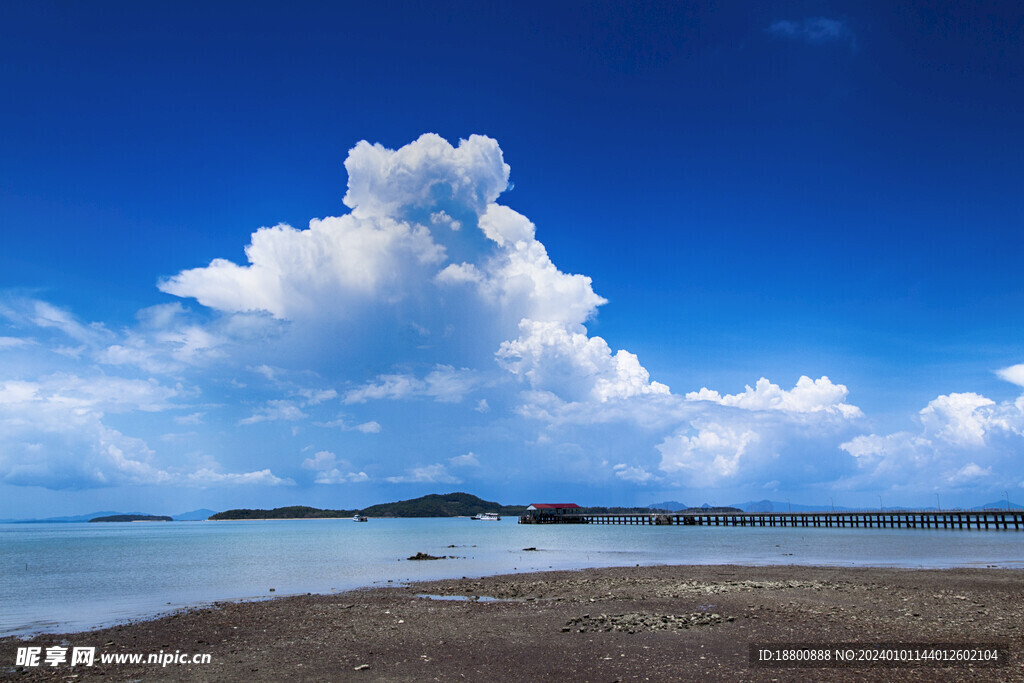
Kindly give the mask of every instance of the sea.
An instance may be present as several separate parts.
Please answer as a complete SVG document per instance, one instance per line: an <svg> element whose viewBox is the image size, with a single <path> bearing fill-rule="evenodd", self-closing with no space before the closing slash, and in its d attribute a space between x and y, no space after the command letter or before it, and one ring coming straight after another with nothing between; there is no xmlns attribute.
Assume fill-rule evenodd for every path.
<svg viewBox="0 0 1024 683"><path fill-rule="evenodd" d="M82 631L224 600L256 600L292 594L326 593L424 580L597 567L679 564L803 565L926 568L975 567L1024 568L1024 532L981 530L579 525L519 525L513 516L494 523L463 518L375 519L360 524L348 519L106 523L0 524L0 636ZM446 558L434 561L409 561L418 552Z"/></svg>

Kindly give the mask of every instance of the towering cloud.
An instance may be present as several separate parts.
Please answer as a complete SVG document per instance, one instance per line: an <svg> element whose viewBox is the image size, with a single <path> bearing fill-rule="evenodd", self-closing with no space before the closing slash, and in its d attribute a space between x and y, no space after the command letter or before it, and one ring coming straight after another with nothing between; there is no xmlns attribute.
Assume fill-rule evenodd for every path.
<svg viewBox="0 0 1024 683"><path fill-rule="evenodd" d="M257 231L246 250L247 266L216 259L205 267L186 270L160 283L161 290L228 312L261 310L283 319L341 318L350 327L376 327L385 319L417 327L425 343L437 340L439 330L446 331L449 363L465 364L450 341L457 336L464 347L483 345L503 367L533 388L551 391L570 400L623 398L648 393L668 393L668 387L651 380L635 355L623 350L613 353L604 339L589 336L584 325L606 301L594 292L589 276L563 273L551 261L533 223L509 207L494 202L508 183L509 169L495 140L475 135L455 146L430 133L396 151L362 142L352 149L346 162L350 183L344 200L351 214L312 221L306 231L282 225ZM435 395L440 401L462 397L470 387L467 369L457 379L448 364L419 379L409 374L386 374L346 394L346 402L361 402L371 398ZM467 320L456 307L445 308L447 300L471 295L477 315ZM396 330L383 328L380 335L393 335Z"/></svg>
<svg viewBox="0 0 1024 683"><path fill-rule="evenodd" d="M916 416L921 430L882 435L869 434L845 384L801 375L788 390L764 377L734 394L710 388L675 395L627 349L618 349L587 329L605 302L586 275L563 272L551 259L532 221L498 200L508 185L509 168L496 141L475 135L454 145L430 133L397 150L361 141L349 152L346 214L313 220L303 230L280 224L253 232L243 264L219 258L163 279L158 288L181 299L144 309L129 330L78 321L70 312L40 301L0 305L0 314L33 337L0 337L0 354L19 354L33 362L5 366L45 369L0 375L0 481L57 488L122 484L235 485L410 485L559 477L601 485L755 488L769 481L783 487L820 485L874 488L897 477L962 486L1009 473L1024 430L1023 401L998 403L972 392L937 397ZM1001 369L998 376L1024 387L1022 365ZM832 30L825 26L780 26L778 33ZM498 453L517 452L514 460L492 456Z"/></svg>

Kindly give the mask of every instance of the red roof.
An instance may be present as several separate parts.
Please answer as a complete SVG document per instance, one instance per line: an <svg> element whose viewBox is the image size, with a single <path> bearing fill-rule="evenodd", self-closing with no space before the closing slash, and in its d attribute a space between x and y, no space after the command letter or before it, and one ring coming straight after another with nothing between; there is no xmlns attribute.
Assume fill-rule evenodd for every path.
<svg viewBox="0 0 1024 683"><path fill-rule="evenodd" d="M580 509L579 505L572 503L563 503L561 504L531 504L530 508L531 507L537 509Z"/></svg>

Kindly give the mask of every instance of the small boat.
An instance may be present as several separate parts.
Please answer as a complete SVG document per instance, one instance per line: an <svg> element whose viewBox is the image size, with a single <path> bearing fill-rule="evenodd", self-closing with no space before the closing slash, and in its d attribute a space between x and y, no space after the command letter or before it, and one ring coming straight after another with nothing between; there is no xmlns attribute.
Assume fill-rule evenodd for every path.
<svg viewBox="0 0 1024 683"><path fill-rule="evenodd" d="M369 519L365 516L357 513L352 516L352 521L357 522L367 522L368 520Z"/></svg>
<svg viewBox="0 0 1024 683"><path fill-rule="evenodd" d="M485 521L500 521L500 514L492 512L487 513L479 513L471 517L472 520Z"/></svg>

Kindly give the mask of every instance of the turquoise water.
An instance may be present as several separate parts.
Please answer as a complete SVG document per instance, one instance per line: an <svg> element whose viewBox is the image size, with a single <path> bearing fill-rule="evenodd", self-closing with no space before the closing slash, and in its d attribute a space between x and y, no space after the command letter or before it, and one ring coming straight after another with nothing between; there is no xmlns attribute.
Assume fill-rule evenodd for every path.
<svg viewBox="0 0 1024 683"><path fill-rule="evenodd" d="M872 566L928 568L959 567L1024 567L1024 532L947 530L568 525L517 525L515 517L492 523L455 519L374 519L359 525L347 519L319 520L72 524L0 524L0 635L81 630L217 600L254 599L306 592L321 593L417 580L553 569L658 564L704 564ZM404 559L418 552L452 557L441 561L411 562Z"/></svg>

